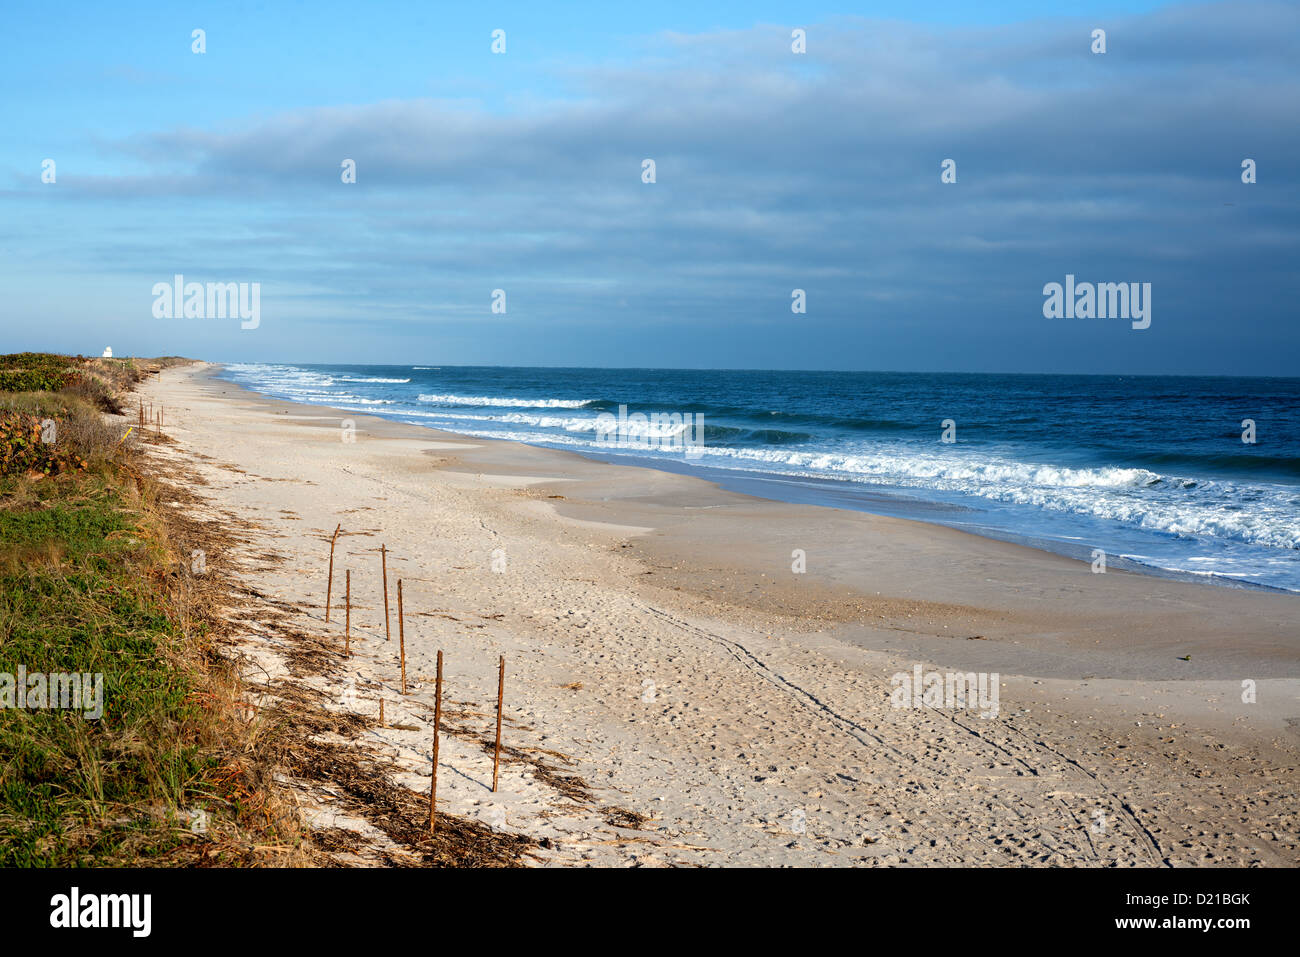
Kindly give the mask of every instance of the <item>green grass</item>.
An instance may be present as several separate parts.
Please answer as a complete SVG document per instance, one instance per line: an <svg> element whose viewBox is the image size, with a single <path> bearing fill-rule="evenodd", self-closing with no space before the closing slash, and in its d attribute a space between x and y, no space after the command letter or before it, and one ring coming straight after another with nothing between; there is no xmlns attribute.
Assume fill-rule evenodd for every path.
<svg viewBox="0 0 1300 957"><path fill-rule="evenodd" d="M120 441L129 423L105 419L94 400L73 386L61 392L0 392L0 417L56 418L60 453L74 457L78 467L50 475L12 455L13 468L0 469L0 672L103 674L103 715L90 721L78 710L0 707L0 866L91 866L266 862L266 848L297 847L302 833L280 813L265 776L266 730L239 717L240 684L232 666L212 652L203 600L194 582L181 582L166 515L150 505L156 486L140 473L130 444ZM21 355L18 366L47 371L68 358ZM188 815L201 808L209 815L208 832L195 835Z"/></svg>
<svg viewBox="0 0 1300 957"><path fill-rule="evenodd" d="M155 561L137 520L111 486L94 480L92 490L46 487L38 507L0 512L0 672L61 672L104 674L104 716L87 721L79 711L0 709L0 866L25 866L126 862L163 853L191 839L176 812L200 804L206 781L217 769L216 757L203 755L194 726L203 716L191 693L195 686L167 652L185 637L148 583L148 568Z"/></svg>

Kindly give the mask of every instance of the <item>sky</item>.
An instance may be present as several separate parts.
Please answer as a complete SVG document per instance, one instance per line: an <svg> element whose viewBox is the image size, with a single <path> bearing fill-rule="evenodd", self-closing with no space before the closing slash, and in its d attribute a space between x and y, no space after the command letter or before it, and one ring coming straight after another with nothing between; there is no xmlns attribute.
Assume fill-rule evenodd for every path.
<svg viewBox="0 0 1300 957"><path fill-rule="evenodd" d="M838 4L754 2L439 4L414 3L59 4L57 13L28 3L7 9L0 54L0 350L187 356L224 361L1248 375L1300 375L1300 6L1294 3L960 2ZM1114 319L1045 317L1044 286L1075 281L1150 284L1150 327ZM257 327L228 317L158 317L155 288L180 273L186 282L259 284ZM1255 183L1243 183L1243 160L1255 161ZM793 30L804 30L806 53L793 52ZM803 290L806 312L792 311L794 289ZM355 161L356 182L344 182L343 161Z"/></svg>

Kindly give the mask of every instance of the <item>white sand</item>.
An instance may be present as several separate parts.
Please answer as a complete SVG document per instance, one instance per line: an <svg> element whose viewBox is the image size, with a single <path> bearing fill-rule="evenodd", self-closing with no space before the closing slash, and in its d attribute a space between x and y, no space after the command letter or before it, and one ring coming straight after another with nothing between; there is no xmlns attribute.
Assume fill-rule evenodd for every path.
<svg viewBox="0 0 1300 957"><path fill-rule="evenodd" d="M931 526L731 495L693 478L594 463L564 453L459 437L348 412L336 414L255 397L198 366L169 370L143 390L165 409L168 435L210 484L199 491L259 527L246 552L278 555L243 573L253 588L290 607L296 628L342 641L343 570L353 575L355 657L319 680L337 706L371 714L382 694L390 727L362 737L398 782L428 793L435 652L445 651L449 725L491 736L498 654L507 657L506 742L590 783L595 801L569 802L519 762L502 763L500 793L490 793L491 759L475 741L443 735L439 809L550 840L540 863L752 865L1007 864L1176 866L1297 863L1298 600L1112 573L1095 577L1080 563ZM917 665L1001 671L999 715L985 720L970 710L891 708L889 677ZM321 825L349 827L380 845L386 837L331 804L328 788L303 789L304 813ZM398 693L396 579L404 579L409 696ZM343 524L336 560L334 623L323 623L328 536ZM378 548L387 544L393 641L385 642ZM250 628L246 650L269 671L281 649ZM650 819L640 831L612 825L607 808L626 808ZM808 574L790 574L793 547L809 550ZM1259 703L1241 703L1241 681L1257 680ZM341 442L338 420L356 421L356 442Z"/></svg>

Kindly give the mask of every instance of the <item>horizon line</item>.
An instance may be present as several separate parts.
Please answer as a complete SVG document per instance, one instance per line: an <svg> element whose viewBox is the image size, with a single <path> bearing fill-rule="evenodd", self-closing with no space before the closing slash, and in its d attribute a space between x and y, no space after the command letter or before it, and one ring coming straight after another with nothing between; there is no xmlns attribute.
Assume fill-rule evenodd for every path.
<svg viewBox="0 0 1300 957"><path fill-rule="evenodd" d="M429 361L429 368L486 369L525 369L624 371L768 372L793 372L898 374L903 375L949 375L1052 376L1136 378L1265 379L1300 380L1300 375L1286 375L1230 373L1080 372L1032 372L905 369L833 369L806 367L699 367L677 366L600 366L481 364L443 362L435 366ZM223 360L203 359L180 357L225 366L233 364L282 365L308 366L319 365L417 369L414 364L398 363L315 362L282 360ZM157 358L161 357L124 356L123 358Z"/></svg>

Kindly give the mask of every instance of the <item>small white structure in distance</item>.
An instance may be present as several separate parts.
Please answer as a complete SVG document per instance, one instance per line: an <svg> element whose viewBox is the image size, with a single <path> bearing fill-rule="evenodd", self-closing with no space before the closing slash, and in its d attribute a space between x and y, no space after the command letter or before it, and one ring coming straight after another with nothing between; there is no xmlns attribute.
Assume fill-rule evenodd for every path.
<svg viewBox="0 0 1300 957"><path fill-rule="evenodd" d="M101 357L106 358L111 358L113 354L112 351L111 346L106 346L103 353Z"/></svg>

